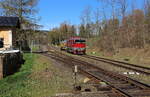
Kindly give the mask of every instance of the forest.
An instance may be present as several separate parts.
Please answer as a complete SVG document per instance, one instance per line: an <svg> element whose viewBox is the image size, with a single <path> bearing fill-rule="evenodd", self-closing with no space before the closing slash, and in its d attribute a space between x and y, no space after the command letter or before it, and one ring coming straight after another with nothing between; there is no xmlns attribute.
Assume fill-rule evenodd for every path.
<svg viewBox="0 0 150 97"><path fill-rule="evenodd" d="M50 29L47 34L47 31L43 35L42 32L44 31L37 31L42 28L42 25L41 25L36 22L40 20L40 17L37 17L38 11L37 7L36 7L39 1L40 0L0 0L0 14L3 16L15 16L20 18L21 26L17 34L17 39L20 41L27 40L28 44L37 43L37 41L44 41L45 44L58 44L69 37L74 36L80 36L89 40L95 39L97 41L88 41L92 46L93 47L94 46L100 50L104 50L112 52L116 52L117 51L121 48L146 48L150 43L150 37L149 39L150 33L150 0L142 0L142 8L138 8L136 5L136 0L130 0L130 4L127 0L96 0L98 4L100 4L98 8L94 9L90 6L86 6L79 17L80 19L80 24L77 25L75 24L70 23L70 21L65 20L61 23L59 27L57 27Z"/></svg>
<svg viewBox="0 0 150 97"><path fill-rule="evenodd" d="M150 37L149 39L150 33L150 0L142 0L143 4L143 9L136 8L136 0L129 5L127 1L128 0L97 0L97 3L101 3L101 5L103 9L98 8L94 10L89 6L86 7L81 14L80 18L82 22L78 25L73 25L66 21L64 22L58 27L51 29L49 33L50 40L49 41L54 44L58 44L61 41L68 38L68 37L75 36L77 35L85 38L88 40L96 39L96 41L90 41L92 45L100 49L100 50L104 50L112 52L116 52L118 49L123 48L146 48L150 43ZM111 12L110 16L107 12L108 11L112 11Z"/></svg>

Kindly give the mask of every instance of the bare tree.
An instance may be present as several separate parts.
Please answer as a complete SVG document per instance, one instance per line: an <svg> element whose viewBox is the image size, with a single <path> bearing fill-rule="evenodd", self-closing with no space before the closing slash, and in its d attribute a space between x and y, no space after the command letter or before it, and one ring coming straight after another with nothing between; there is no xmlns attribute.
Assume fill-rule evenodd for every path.
<svg viewBox="0 0 150 97"><path fill-rule="evenodd" d="M101 25L102 19L101 12L99 8L96 8L98 9L94 12L94 16L95 22L94 20L95 24L92 25L94 26L93 29L95 31L95 35L99 36L101 33Z"/></svg>
<svg viewBox="0 0 150 97"><path fill-rule="evenodd" d="M34 22L36 21L33 21L37 18L34 17L35 13L37 13L37 11L35 7L36 7L38 0L1 0L0 3L0 8L2 9L4 17L5 16L15 16L20 18L20 21L22 25L22 27L25 27L23 28L34 26Z"/></svg>
<svg viewBox="0 0 150 97"><path fill-rule="evenodd" d="M124 18L126 14L127 8L128 7L127 0L118 0L118 3L120 7L122 18Z"/></svg>
<svg viewBox="0 0 150 97"><path fill-rule="evenodd" d="M92 11L90 6L87 6L83 11L81 17L80 16L81 20L81 23L87 25L85 24L90 24L92 20L91 21L91 17Z"/></svg>
<svg viewBox="0 0 150 97"><path fill-rule="evenodd" d="M144 0L144 6L145 20L145 43L146 43L150 44L150 38L149 40L150 35L149 31L150 33L150 0Z"/></svg>
<svg viewBox="0 0 150 97"><path fill-rule="evenodd" d="M30 38L31 40L31 36L32 36L34 31L33 31L35 27L39 27L40 26L36 24L36 22L37 18L35 18L35 14L37 13L36 7L38 0L1 0L0 2L0 6L2 13L3 16L12 16L19 17L21 25L21 28L22 29L17 31L17 35L16 37L18 38L16 38L20 45L23 46L24 46L23 43L20 43L21 41L24 42L26 41L25 45L26 43L27 45L27 42ZM21 30L24 29L28 29L28 31L24 30ZM29 29L33 29L31 30L29 32Z"/></svg>
<svg viewBox="0 0 150 97"><path fill-rule="evenodd" d="M86 34L85 27L82 23L79 27L79 36L86 38L87 35Z"/></svg>
<svg viewBox="0 0 150 97"><path fill-rule="evenodd" d="M81 18L80 16L81 20L81 24L83 24L85 28L86 36L88 39L90 37L91 31L92 15L92 8L89 6L87 6L82 13Z"/></svg>

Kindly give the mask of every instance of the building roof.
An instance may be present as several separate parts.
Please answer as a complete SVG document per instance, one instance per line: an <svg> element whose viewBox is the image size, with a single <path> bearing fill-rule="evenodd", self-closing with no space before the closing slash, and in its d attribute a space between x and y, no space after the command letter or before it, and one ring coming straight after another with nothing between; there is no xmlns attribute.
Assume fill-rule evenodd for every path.
<svg viewBox="0 0 150 97"><path fill-rule="evenodd" d="M0 27L14 27L19 28L20 26L19 18L17 17L10 17L0 16Z"/></svg>

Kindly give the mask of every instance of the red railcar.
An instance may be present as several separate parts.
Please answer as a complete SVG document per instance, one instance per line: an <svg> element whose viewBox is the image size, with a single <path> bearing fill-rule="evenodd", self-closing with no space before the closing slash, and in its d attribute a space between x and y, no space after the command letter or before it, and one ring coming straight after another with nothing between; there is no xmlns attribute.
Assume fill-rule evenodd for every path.
<svg viewBox="0 0 150 97"><path fill-rule="evenodd" d="M71 38L67 40L67 52L69 52L75 54L86 54L86 40L80 37L71 37Z"/></svg>

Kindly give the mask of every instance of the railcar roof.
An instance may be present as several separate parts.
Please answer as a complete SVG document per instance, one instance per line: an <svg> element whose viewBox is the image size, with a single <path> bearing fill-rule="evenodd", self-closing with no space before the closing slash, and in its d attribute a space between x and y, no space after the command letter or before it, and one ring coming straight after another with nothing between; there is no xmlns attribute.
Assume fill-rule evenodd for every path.
<svg viewBox="0 0 150 97"><path fill-rule="evenodd" d="M78 37L73 37L69 38L69 40L86 40L84 38Z"/></svg>

